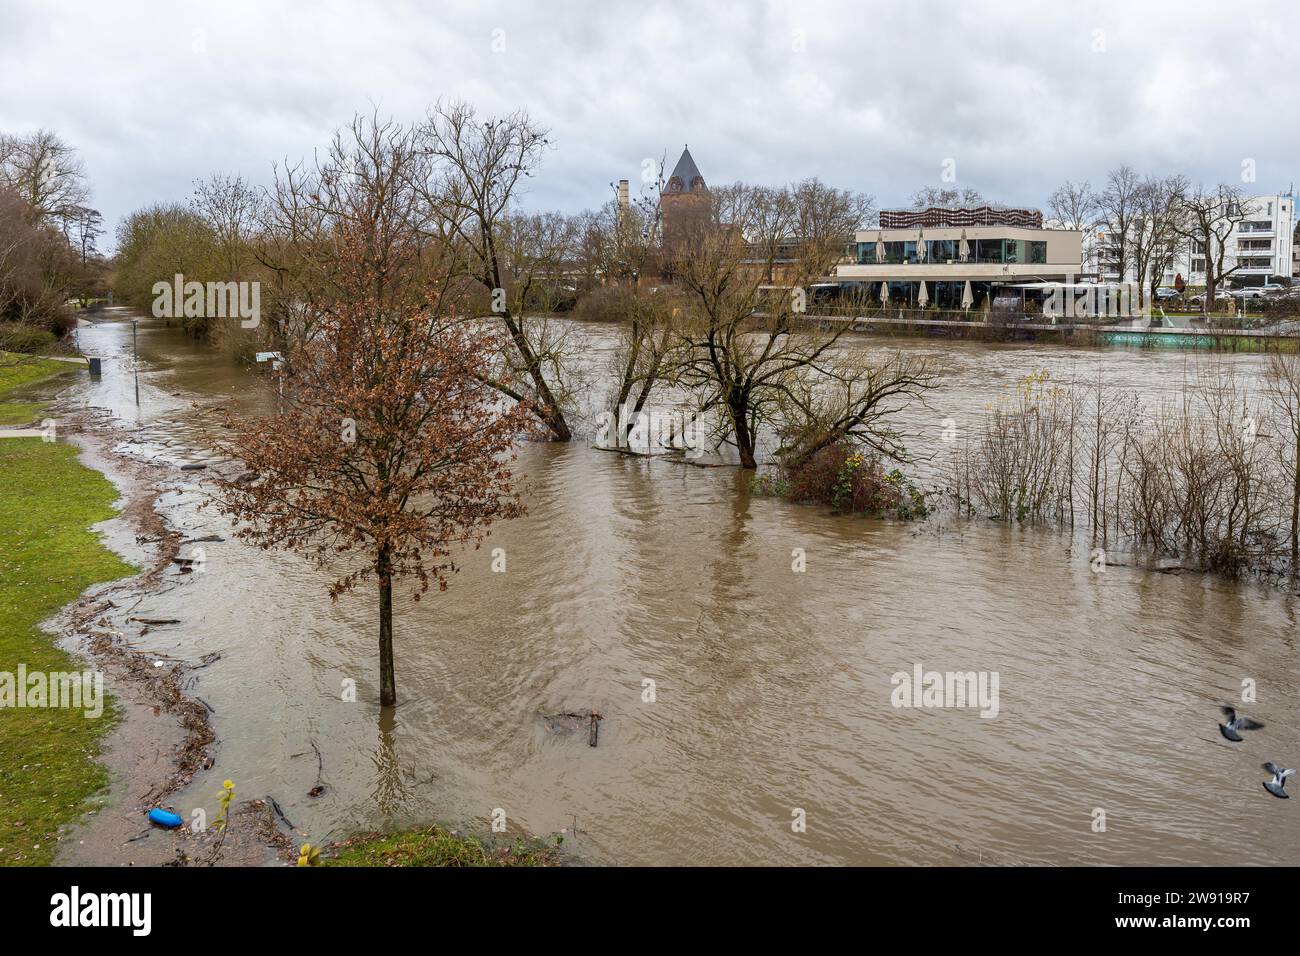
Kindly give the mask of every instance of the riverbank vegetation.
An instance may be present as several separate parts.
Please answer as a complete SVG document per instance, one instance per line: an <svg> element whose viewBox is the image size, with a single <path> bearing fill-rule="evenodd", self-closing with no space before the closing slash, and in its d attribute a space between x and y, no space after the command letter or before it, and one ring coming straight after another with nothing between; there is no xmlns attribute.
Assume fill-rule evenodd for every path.
<svg viewBox="0 0 1300 956"><path fill-rule="evenodd" d="M421 829L390 834L372 834L355 837L330 847L321 858L321 865L340 867L533 867L560 865L559 841L517 839L511 842L486 844L474 836L464 835L435 825Z"/></svg>
<svg viewBox="0 0 1300 956"><path fill-rule="evenodd" d="M1225 366L1207 357L1189 375L1174 398L1152 406L1132 391L1105 386L1099 381L1052 382L1043 372L1025 377L1011 395L1003 396L965 435L957 436L942 466L946 491L965 513L1010 521L1048 521L1069 526L1086 525L1097 549L1132 549L1159 559L1175 559L1192 567L1235 575L1250 572L1282 576L1300 569L1300 356L1273 354L1261 385L1253 390Z"/></svg>
<svg viewBox="0 0 1300 956"><path fill-rule="evenodd" d="M859 514L908 520L927 517L931 511L924 492L895 468L887 472L879 454L869 451L865 452L846 442L840 442L819 450L795 466L769 470L755 477L753 487L760 494L783 498L798 503L829 505L838 513Z"/></svg>
<svg viewBox="0 0 1300 956"><path fill-rule="evenodd" d="M107 292L107 262L98 254L97 242L102 233L102 215L88 205L90 191L84 167L75 150L52 132L42 130L23 137L0 133L0 348L26 352L43 351L76 326L69 300L88 301Z"/></svg>
<svg viewBox="0 0 1300 956"><path fill-rule="evenodd" d="M106 548L91 526L113 516L116 490L104 476L79 464L75 446L32 438L0 438L0 672L15 674L20 663L30 672L70 672L83 667L38 626L92 585L129 575L135 570ZM51 863L61 828L78 820L89 809L89 799L107 784L107 771L97 760L102 740L114 720L111 705L98 718L88 719L81 710L49 707L0 714L0 865Z"/></svg>

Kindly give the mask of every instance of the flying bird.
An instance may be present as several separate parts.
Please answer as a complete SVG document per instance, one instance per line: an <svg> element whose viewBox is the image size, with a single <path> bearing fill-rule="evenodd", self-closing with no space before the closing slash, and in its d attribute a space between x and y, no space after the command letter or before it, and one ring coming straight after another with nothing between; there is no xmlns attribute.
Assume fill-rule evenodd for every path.
<svg viewBox="0 0 1300 956"><path fill-rule="evenodd" d="M1259 729L1264 728L1264 724L1245 716L1238 716L1232 707L1224 705L1220 707L1227 721L1218 725L1223 736L1230 741L1239 742L1243 740L1238 731Z"/></svg>
<svg viewBox="0 0 1300 956"><path fill-rule="evenodd" d="M1276 797L1285 799L1289 798L1285 790L1285 780L1297 772L1293 769L1285 769L1279 767L1271 761L1263 764L1263 769L1273 775L1273 780L1262 783L1263 787Z"/></svg>

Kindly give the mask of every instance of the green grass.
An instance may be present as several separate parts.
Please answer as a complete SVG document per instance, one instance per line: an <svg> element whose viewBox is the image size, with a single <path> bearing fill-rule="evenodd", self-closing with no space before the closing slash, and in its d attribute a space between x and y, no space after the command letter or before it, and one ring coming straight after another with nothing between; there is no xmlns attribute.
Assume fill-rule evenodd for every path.
<svg viewBox="0 0 1300 956"><path fill-rule="evenodd" d="M71 671L83 668L37 626L93 584L127 576L137 570L106 549L89 526L114 515L115 488L103 475L76 462L77 448L61 443L48 443L39 438L0 439L0 672L15 673L20 662L30 671ZM0 865L42 865L52 861L60 828L78 819L88 809L88 800L108 783L106 770L98 761L102 739L115 719L115 710L110 701L99 719L87 719L79 709L0 709Z"/></svg>
<svg viewBox="0 0 1300 956"><path fill-rule="evenodd" d="M82 368L80 364L53 360L37 356L0 351L0 394L21 387L27 386L55 376Z"/></svg>
<svg viewBox="0 0 1300 956"><path fill-rule="evenodd" d="M59 375L78 370L81 366L73 363L56 361L36 356L0 351L0 396L7 392L36 384ZM23 426L40 419L47 404L40 402L0 402L0 427Z"/></svg>
<svg viewBox="0 0 1300 956"><path fill-rule="evenodd" d="M528 867L553 866L559 864L558 839L553 846L542 841L517 839L513 843L488 846L472 836L463 836L436 825L422 829L386 835L372 834L353 838L326 850L322 863L326 866L370 867Z"/></svg>
<svg viewBox="0 0 1300 956"><path fill-rule="evenodd" d="M23 426L39 421L48 403L40 402L14 402L12 403L0 403L0 427L8 427Z"/></svg>

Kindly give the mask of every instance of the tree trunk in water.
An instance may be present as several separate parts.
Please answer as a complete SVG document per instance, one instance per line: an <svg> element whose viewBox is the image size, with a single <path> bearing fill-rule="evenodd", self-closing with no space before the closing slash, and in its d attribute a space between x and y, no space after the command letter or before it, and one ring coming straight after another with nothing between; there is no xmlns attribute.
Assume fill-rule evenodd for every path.
<svg viewBox="0 0 1300 956"><path fill-rule="evenodd" d="M739 409L732 407L732 416L737 448L743 469L757 469L757 464L755 455L754 438L750 433L748 419L744 409Z"/></svg>
<svg viewBox="0 0 1300 956"><path fill-rule="evenodd" d="M1300 435L1297 436L1296 450L1295 473L1293 477L1293 497L1291 513L1291 557L1293 574L1300 573Z"/></svg>
<svg viewBox="0 0 1300 956"><path fill-rule="evenodd" d="M392 607L392 580L388 565L388 556L386 551L381 551L379 560L380 630L380 706L393 706L396 702L393 648Z"/></svg>
<svg viewBox="0 0 1300 956"><path fill-rule="evenodd" d="M509 333L524 362L525 369L533 383L537 395L540 415L550 432L552 440L559 442L569 442L572 438L572 433L557 402L546 381L542 370L540 361L527 339L522 328L510 313L506 312L502 317Z"/></svg>

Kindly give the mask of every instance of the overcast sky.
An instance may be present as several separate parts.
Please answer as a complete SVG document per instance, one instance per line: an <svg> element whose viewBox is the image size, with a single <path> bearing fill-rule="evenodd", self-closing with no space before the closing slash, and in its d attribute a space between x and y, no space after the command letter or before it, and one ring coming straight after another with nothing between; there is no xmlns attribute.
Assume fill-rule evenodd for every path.
<svg viewBox="0 0 1300 956"><path fill-rule="evenodd" d="M193 180L214 171L237 172L266 184L273 161L306 156L358 110L414 120L438 97L468 99L484 111L525 108L552 131L552 148L523 203L574 212L609 199L612 179L638 180L644 159L667 154L670 168L686 142L707 181L783 183L809 176L874 194L880 207L900 203L920 187L941 185L947 160L958 182L998 201L1043 206L1053 188L1067 178L1100 182L1109 168L1125 160L1144 172L1185 172L1192 180L1241 182L1243 161L1252 159L1257 180L1244 188L1270 194L1300 181L1300 29L1294 3L1107 2L1068 4L1018 2L686 3L550 0L545 3L437 2L317 2L125 3L0 0L0 131L52 129L83 153L97 205L110 225L140 205L188 199Z"/></svg>

